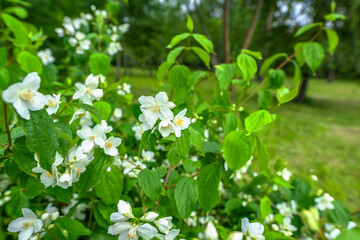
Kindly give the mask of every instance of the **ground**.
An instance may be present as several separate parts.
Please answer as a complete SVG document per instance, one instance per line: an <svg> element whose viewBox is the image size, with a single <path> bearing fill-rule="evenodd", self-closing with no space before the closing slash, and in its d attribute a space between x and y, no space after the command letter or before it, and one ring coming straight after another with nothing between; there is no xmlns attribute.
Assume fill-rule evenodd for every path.
<svg viewBox="0 0 360 240"><path fill-rule="evenodd" d="M269 148L273 162L280 157L288 163L288 167L297 177L303 177L314 173L319 178L319 187L341 201L353 212L360 210L360 183L359 179L360 169L359 161L360 157L360 127L359 123L360 109L360 81L336 79L334 83L330 84L323 79L311 79L309 86L307 104L289 103L276 110L277 117L275 126L264 136L264 141ZM148 72L140 69L133 69L133 76L123 76L122 81L132 84L134 96L153 94L159 84L155 77L149 77ZM201 88L211 92L210 84L204 82ZM114 75L116 70L112 69Z"/></svg>

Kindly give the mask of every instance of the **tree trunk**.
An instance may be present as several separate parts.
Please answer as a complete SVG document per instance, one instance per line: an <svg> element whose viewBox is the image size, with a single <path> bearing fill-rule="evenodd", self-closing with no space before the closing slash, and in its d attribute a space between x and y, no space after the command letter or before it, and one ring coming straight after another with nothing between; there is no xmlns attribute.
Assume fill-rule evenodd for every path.
<svg viewBox="0 0 360 240"><path fill-rule="evenodd" d="M297 102L304 103L306 99L306 92L309 81L310 76L307 72L303 73L303 79L300 89L297 99Z"/></svg>
<svg viewBox="0 0 360 240"><path fill-rule="evenodd" d="M242 47L242 49L246 49L249 48L253 35L254 34L257 22L260 16L261 9L263 4L263 0L258 0L257 6L251 21L246 37Z"/></svg>
<svg viewBox="0 0 360 240"><path fill-rule="evenodd" d="M230 13L229 0L225 0L224 2L223 9L223 32L224 50L224 59L225 63L230 63Z"/></svg>
<svg viewBox="0 0 360 240"><path fill-rule="evenodd" d="M335 78L335 71L336 70L332 69L330 71L329 69L328 79L328 83L333 83L333 82Z"/></svg>
<svg viewBox="0 0 360 240"><path fill-rule="evenodd" d="M121 75L121 51L119 51L116 56L116 82L120 81Z"/></svg>

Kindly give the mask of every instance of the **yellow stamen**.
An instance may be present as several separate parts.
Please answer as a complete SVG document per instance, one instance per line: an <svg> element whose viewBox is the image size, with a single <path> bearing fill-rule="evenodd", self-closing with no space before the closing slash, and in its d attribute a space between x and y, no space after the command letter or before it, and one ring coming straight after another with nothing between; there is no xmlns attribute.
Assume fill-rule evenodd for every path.
<svg viewBox="0 0 360 240"><path fill-rule="evenodd" d="M54 175L49 172L46 172L45 175L46 177L50 178L54 177L52 176Z"/></svg>
<svg viewBox="0 0 360 240"><path fill-rule="evenodd" d="M86 115L84 114L86 113L82 113L77 115L79 116L77 117L81 118Z"/></svg>
<svg viewBox="0 0 360 240"><path fill-rule="evenodd" d="M92 142L95 138L95 136L90 136L90 140L92 140Z"/></svg>
<svg viewBox="0 0 360 240"><path fill-rule="evenodd" d="M160 106L158 105L154 106L152 106L151 109L152 112L157 113L159 112L160 108Z"/></svg>
<svg viewBox="0 0 360 240"><path fill-rule="evenodd" d="M50 100L49 103L49 107L53 107L54 105L54 104L53 100Z"/></svg>
<svg viewBox="0 0 360 240"><path fill-rule="evenodd" d="M21 95L22 96L20 97L26 101L30 102L34 102L34 99L33 99L36 95L36 93L32 92L34 91L28 90L27 91L22 93Z"/></svg>
<svg viewBox="0 0 360 240"><path fill-rule="evenodd" d="M109 149L113 147L113 143L109 142L108 142L105 144Z"/></svg>
<svg viewBox="0 0 360 240"><path fill-rule="evenodd" d="M31 225L29 222L25 222L24 224L23 222L23 226L22 229L24 229L24 230L29 228Z"/></svg>
<svg viewBox="0 0 360 240"><path fill-rule="evenodd" d="M177 125L179 126L183 126L183 124L184 120L182 119L178 119L176 122Z"/></svg>

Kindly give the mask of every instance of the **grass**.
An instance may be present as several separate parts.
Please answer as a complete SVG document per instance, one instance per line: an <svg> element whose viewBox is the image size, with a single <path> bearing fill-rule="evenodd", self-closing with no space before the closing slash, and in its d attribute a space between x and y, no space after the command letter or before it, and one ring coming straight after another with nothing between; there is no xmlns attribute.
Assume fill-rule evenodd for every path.
<svg viewBox="0 0 360 240"><path fill-rule="evenodd" d="M268 147L273 160L281 158L288 163L288 167L295 175L300 177L312 174L318 175L319 180L319 187L344 203L352 211L360 211L360 183L359 179L360 169L359 161L360 157L360 127L359 123L360 111L360 81L337 80L330 85L324 80L311 79L308 90L308 99L307 104L289 103L276 110L277 117L276 123L263 138ZM125 76L122 80L131 84L135 97L145 94L154 94L159 85L155 77L149 77L148 72L140 69L133 69L133 76ZM205 93L212 91L210 85L205 82L199 86Z"/></svg>

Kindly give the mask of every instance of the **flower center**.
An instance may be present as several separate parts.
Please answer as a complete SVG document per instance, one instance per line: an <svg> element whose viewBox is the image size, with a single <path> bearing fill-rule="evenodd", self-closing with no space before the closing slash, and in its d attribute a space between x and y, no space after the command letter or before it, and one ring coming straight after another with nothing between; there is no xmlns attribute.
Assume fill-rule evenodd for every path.
<svg viewBox="0 0 360 240"><path fill-rule="evenodd" d="M24 223L23 224L22 229L25 230L29 228L32 224L27 221Z"/></svg>
<svg viewBox="0 0 360 240"><path fill-rule="evenodd" d="M184 120L182 119L178 119L176 122L177 125L179 126L183 126L183 124Z"/></svg>
<svg viewBox="0 0 360 240"><path fill-rule="evenodd" d="M158 105L154 106L151 106L151 111L155 113L158 113L160 109L160 106Z"/></svg>
<svg viewBox="0 0 360 240"><path fill-rule="evenodd" d="M49 107L53 107L54 106L54 102L55 101L51 100L49 102Z"/></svg>
<svg viewBox="0 0 360 240"><path fill-rule="evenodd" d="M28 90L26 91L21 93L21 98L26 101L29 102L34 102L34 99L33 99L36 95L36 93L32 92L34 91Z"/></svg>
<svg viewBox="0 0 360 240"><path fill-rule="evenodd" d="M95 140L95 136L91 135L93 136L90 136L90 140L93 140L91 141Z"/></svg>
<svg viewBox="0 0 360 240"><path fill-rule="evenodd" d="M84 114L86 113L81 113L77 115L79 116L77 117L81 118L86 115Z"/></svg>
<svg viewBox="0 0 360 240"><path fill-rule="evenodd" d="M138 239L136 229L136 227L133 227L129 230L128 234L129 240L136 240Z"/></svg>
<svg viewBox="0 0 360 240"><path fill-rule="evenodd" d="M49 178L52 178L53 176L54 175L49 172L45 172L45 176Z"/></svg>
<svg viewBox="0 0 360 240"><path fill-rule="evenodd" d="M109 142L107 142L106 145L109 149L113 147L113 143Z"/></svg>

